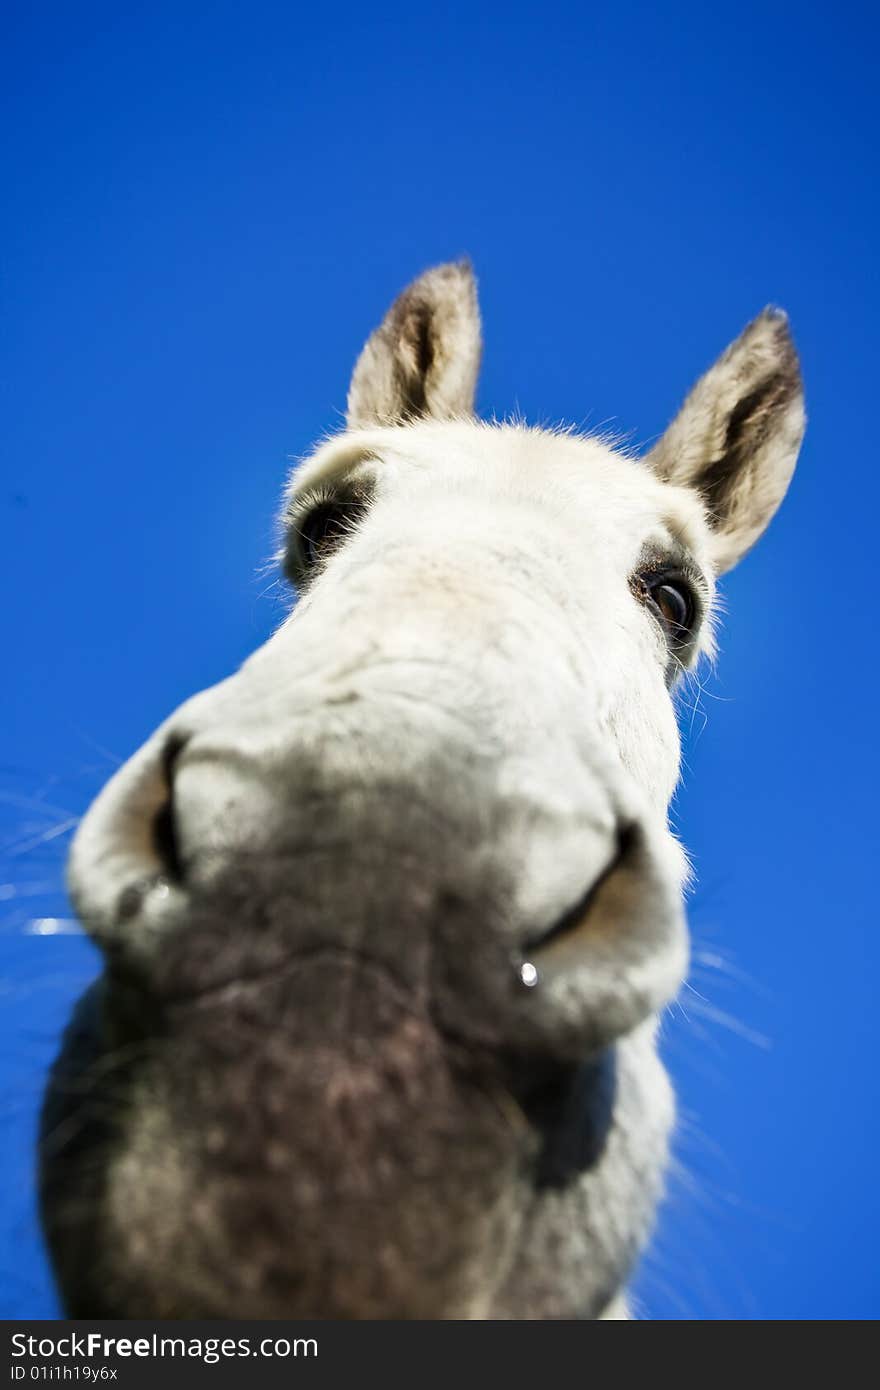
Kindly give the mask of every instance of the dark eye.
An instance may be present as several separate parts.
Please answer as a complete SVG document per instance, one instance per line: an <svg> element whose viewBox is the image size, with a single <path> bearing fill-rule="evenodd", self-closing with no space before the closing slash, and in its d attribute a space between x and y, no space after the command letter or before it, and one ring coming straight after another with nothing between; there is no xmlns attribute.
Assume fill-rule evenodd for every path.
<svg viewBox="0 0 880 1390"><path fill-rule="evenodd" d="M693 588L683 576L662 573L646 573L639 576L639 586L645 601L661 622L669 644L673 649L683 647L692 637L697 621L698 607Z"/></svg>
<svg viewBox="0 0 880 1390"><path fill-rule="evenodd" d="M324 561L352 532L355 523L364 508L362 502L351 500L321 502L304 516L296 526L302 562L307 569L311 569Z"/></svg>

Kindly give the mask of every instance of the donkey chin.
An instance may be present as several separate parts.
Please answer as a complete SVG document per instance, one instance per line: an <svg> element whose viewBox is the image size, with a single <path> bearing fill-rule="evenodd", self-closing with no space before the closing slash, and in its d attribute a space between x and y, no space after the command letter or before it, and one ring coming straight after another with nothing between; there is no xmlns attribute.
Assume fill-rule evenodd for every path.
<svg viewBox="0 0 880 1390"><path fill-rule="evenodd" d="M641 461L596 440L472 418L481 337L473 276L465 264L430 271L403 293L363 350L350 387L347 428L297 468L284 500L282 563L301 596L284 625L232 678L186 702L110 781L80 826L68 870L74 907L103 954L104 971L76 1008L46 1091L40 1146L42 1217L64 1305L72 1317L233 1318L626 1318L625 1284L650 1231L662 1187L675 1104L656 1050L657 1019L685 976L684 856L666 823L678 774L675 678L710 648L714 579L758 538L785 492L804 426L800 379L784 316L765 311L698 384L662 441Z"/></svg>

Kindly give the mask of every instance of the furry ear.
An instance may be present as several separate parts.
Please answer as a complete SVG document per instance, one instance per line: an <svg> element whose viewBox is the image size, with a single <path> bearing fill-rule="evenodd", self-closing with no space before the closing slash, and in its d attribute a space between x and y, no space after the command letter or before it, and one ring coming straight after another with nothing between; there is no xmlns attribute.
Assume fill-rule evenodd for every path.
<svg viewBox="0 0 880 1390"><path fill-rule="evenodd" d="M475 280L469 262L445 264L425 272L396 299L379 328L369 338L357 362L348 393L347 422L351 428L398 423L426 416L445 418L472 413L481 352L481 332Z"/></svg>
<svg viewBox="0 0 880 1390"><path fill-rule="evenodd" d="M769 308L756 318L694 387L674 421L646 458L659 477L677 485L688 485L699 492L707 508L715 539L714 560L719 573L731 568L762 534L785 495L795 466L805 424L802 386L797 355L789 332L787 317L781 310Z"/></svg>

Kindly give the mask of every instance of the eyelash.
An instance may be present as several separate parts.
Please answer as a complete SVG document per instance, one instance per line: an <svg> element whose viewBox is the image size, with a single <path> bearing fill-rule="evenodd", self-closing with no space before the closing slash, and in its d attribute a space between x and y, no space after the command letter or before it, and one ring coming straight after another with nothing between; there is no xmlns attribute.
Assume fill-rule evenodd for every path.
<svg viewBox="0 0 880 1390"><path fill-rule="evenodd" d="M291 500L285 519L285 525L288 531L297 531L303 520L320 506L333 502L336 498L336 491L328 486L320 484L315 484L307 490L298 494Z"/></svg>
<svg viewBox="0 0 880 1390"><path fill-rule="evenodd" d="M671 655L678 657L692 648L702 625L705 605L701 593L701 584L697 575L679 566L668 566L657 564L641 569L634 577L632 585L636 597L651 613L661 627ZM676 600L681 600L683 611L676 608Z"/></svg>
<svg viewBox="0 0 880 1390"><path fill-rule="evenodd" d="M357 519L369 502L369 486L352 484L347 487L316 485L293 499L286 518L287 538L284 555L284 569L292 583L300 589L319 568L323 557L319 550L323 542L328 556L335 547L332 541L341 542L355 529ZM322 535L320 528L322 520L326 526Z"/></svg>

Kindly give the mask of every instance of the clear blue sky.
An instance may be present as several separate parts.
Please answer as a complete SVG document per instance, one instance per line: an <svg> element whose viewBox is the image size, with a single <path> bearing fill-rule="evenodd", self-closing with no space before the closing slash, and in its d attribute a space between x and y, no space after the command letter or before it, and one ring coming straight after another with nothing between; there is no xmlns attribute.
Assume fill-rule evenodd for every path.
<svg viewBox="0 0 880 1390"><path fill-rule="evenodd" d="M425 265L469 252L480 276L486 340L482 411L620 424L644 441L660 430L692 379L768 300L789 309L806 378L811 426L792 493L761 547L728 579L721 659L696 712L684 711L688 776L675 813L700 875L691 910L698 962L691 991L667 1024L667 1053L683 1098L682 1168L638 1288L652 1317L830 1318L878 1316L877 1048L876 619L878 247L876 13L869 5L677 4L292 5L8 4L0 48L3 155L2 711L0 724L0 1313L48 1317L55 1307L32 1213L31 1134L39 1087L67 1007L96 964L82 939L28 934L31 919L65 914L60 878L69 825L108 774L185 695L225 675L270 632L280 613L276 592L261 575L287 459L338 422L353 356L395 292Z"/></svg>

